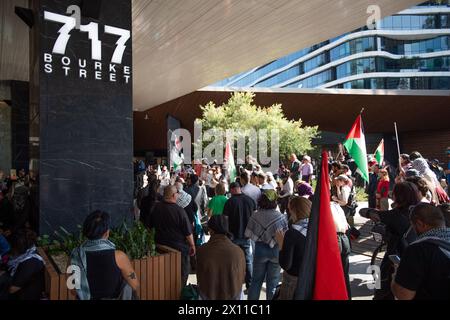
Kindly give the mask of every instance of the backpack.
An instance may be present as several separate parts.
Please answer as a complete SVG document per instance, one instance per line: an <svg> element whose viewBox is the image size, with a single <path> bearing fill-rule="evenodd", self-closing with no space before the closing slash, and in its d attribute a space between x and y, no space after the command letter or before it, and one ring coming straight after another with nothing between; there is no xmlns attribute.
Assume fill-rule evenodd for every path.
<svg viewBox="0 0 450 320"><path fill-rule="evenodd" d="M351 190L347 203L344 210L346 214L346 217L351 217L355 215L356 213L356 209L358 206L358 204L356 200L356 193L354 184L353 183Z"/></svg>

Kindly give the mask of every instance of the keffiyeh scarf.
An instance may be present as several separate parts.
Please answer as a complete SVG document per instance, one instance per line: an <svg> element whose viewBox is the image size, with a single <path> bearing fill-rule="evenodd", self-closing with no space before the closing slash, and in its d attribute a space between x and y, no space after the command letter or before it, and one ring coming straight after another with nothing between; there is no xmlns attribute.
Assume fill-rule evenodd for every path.
<svg viewBox="0 0 450 320"><path fill-rule="evenodd" d="M7 265L9 273L13 277L17 270L20 264L28 260L33 258L38 260L44 263L44 261L42 257L37 254L37 250L35 246L34 246L29 249L23 254L16 257L10 260Z"/></svg>

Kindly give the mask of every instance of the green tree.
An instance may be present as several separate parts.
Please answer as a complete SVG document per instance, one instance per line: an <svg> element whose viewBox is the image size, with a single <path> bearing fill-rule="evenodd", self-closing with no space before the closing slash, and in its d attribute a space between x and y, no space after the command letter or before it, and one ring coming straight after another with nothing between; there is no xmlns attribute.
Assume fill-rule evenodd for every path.
<svg viewBox="0 0 450 320"><path fill-rule="evenodd" d="M318 126L314 127L302 126L301 118L297 121L287 119L283 112L281 104L276 104L269 107L259 107L254 104L254 93L246 92L235 92L231 96L228 102L218 107L212 101L204 106L200 106L203 113L202 118L195 121L202 123L203 132L210 129L219 129L224 131L230 129L234 129L236 139L240 136L247 137L250 129L260 130L265 129L269 132L269 152L271 152L270 147L270 133L272 129L278 129L280 141L279 148L279 152L281 159L288 159L290 154L295 153L299 155L304 154L313 149L312 140L318 137ZM249 151L248 137L246 141L246 156ZM208 140L202 143L207 144Z"/></svg>

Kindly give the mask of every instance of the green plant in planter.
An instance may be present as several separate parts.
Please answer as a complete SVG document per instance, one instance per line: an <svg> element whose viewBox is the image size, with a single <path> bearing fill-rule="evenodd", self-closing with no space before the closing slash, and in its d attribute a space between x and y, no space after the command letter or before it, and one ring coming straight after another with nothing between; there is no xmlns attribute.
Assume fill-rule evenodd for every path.
<svg viewBox="0 0 450 320"><path fill-rule="evenodd" d="M123 251L128 255L130 259L135 260L141 259L145 257L153 256L157 256L154 235L154 230L149 231L141 222L136 222L130 226L128 226L125 221L122 225L117 228L113 228L110 233L110 241L114 243L117 249Z"/></svg>
<svg viewBox="0 0 450 320"><path fill-rule="evenodd" d="M62 251L60 242L56 240L52 240L49 235L44 235L40 237L39 237L37 241L37 246L43 248L47 253L51 255L61 253Z"/></svg>
<svg viewBox="0 0 450 320"><path fill-rule="evenodd" d="M111 229L110 233L109 240L115 244L117 249L124 252L132 259L141 259L145 257L156 256L155 233L154 229L149 231L141 222L134 222L130 227L125 221L119 227ZM82 227L78 226L79 231L76 233L71 233L61 226L59 230L54 232L56 239L52 241L49 235L44 235L38 239L38 246L44 248L49 255L56 255L64 252L68 256L70 256L73 250L83 244L86 240L82 233Z"/></svg>
<svg viewBox="0 0 450 320"><path fill-rule="evenodd" d="M54 232L55 236L59 239L60 247L61 251L65 252L69 257L71 253L75 248L76 248L80 246L86 239L83 235L81 231L82 228L79 224L77 227L79 232L75 233L71 233L64 228L65 227L60 227L60 231L56 231Z"/></svg>

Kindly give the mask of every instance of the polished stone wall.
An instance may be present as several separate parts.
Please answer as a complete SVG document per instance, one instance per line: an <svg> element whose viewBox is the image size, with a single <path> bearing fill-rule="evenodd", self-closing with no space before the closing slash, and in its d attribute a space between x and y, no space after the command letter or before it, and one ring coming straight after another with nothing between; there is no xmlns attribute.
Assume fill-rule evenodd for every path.
<svg viewBox="0 0 450 320"><path fill-rule="evenodd" d="M2 170L8 175L11 168L11 107L5 103L0 102L0 170Z"/></svg>
<svg viewBox="0 0 450 320"><path fill-rule="evenodd" d="M29 90L29 86L28 82L16 81L11 81L11 124L11 137L12 167L18 170L23 169L28 171L29 167Z"/></svg>
<svg viewBox="0 0 450 320"><path fill-rule="evenodd" d="M39 124L34 123L32 127L35 136L39 131L39 152L32 152L34 160L38 160L40 175L40 234L47 234L62 226L73 231L82 223L87 214L95 210L101 210L111 213L114 225L131 216L133 193L133 170L132 165L133 147L132 80L131 74L132 58L131 38L126 43L126 47L121 63L111 63L119 36L105 33L105 25L131 30L131 0L120 0L94 1L99 7L82 8L81 26L91 23L98 23L98 38L102 43L101 60L94 60L91 54L93 44L86 33L75 29L70 32L70 37L64 54L54 53L53 49L63 24L43 19L45 11L65 16L69 5L77 4L82 6L83 2L70 0L38 0L38 5L34 4L34 10L39 9L39 44L31 37L35 54L30 63L39 71L39 86L32 82L32 106L39 102L39 112L32 108L39 118ZM95 17L97 11L100 15Z"/></svg>

